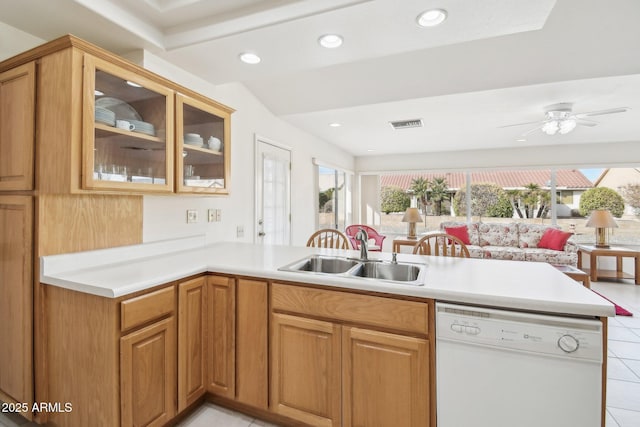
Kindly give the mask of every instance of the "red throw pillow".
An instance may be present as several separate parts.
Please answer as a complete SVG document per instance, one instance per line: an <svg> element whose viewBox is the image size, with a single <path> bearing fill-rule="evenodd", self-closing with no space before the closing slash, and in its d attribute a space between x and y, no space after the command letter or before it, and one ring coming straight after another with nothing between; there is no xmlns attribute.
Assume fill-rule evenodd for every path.
<svg viewBox="0 0 640 427"><path fill-rule="evenodd" d="M445 227L445 233L454 236L458 238L466 245L470 245L470 238L469 238L467 226L465 225L466 226L450 227Z"/></svg>
<svg viewBox="0 0 640 427"><path fill-rule="evenodd" d="M537 246L538 248L553 249L551 250L562 251L567 241L572 235L572 233L566 232L551 228L546 230Z"/></svg>

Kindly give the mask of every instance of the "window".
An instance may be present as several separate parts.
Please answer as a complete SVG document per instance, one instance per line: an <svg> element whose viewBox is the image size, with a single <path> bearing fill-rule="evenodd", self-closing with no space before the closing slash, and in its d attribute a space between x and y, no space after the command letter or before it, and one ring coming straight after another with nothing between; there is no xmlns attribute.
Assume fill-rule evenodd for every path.
<svg viewBox="0 0 640 427"><path fill-rule="evenodd" d="M347 224L351 222L351 199L352 175L346 171L321 165L317 165L318 185L318 229L327 228L332 228L344 230Z"/></svg>

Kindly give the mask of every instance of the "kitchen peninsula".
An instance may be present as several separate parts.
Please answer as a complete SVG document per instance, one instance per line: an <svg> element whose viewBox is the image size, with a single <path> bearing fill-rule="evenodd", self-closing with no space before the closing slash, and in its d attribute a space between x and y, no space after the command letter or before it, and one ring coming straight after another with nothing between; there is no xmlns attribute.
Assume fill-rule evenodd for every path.
<svg viewBox="0 0 640 427"><path fill-rule="evenodd" d="M606 332L606 317L615 315L613 305L547 264L492 260L458 259L399 254L397 261L427 263L426 283L419 286L335 275L280 271L280 267L314 254L359 256L355 251L223 242L207 245L203 237L195 237L79 253L41 257L41 281L44 285L47 344L48 401L72 402L74 411L64 414L49 414L54 425L78 425L97 418L101 425L163 425L200 404L204 398L281 424L348 425L356 421L367 424L367 416L393 420L396 425L436 425L435 343L434 314L436 301L602 320ZM372 386L379 379L389 380L386 394ZM364 399L361 393L349 392L362 387L369 391ZM371 257L389 260L391 254L379 253ZM602 342L606 360L606 335Z"/></svg>

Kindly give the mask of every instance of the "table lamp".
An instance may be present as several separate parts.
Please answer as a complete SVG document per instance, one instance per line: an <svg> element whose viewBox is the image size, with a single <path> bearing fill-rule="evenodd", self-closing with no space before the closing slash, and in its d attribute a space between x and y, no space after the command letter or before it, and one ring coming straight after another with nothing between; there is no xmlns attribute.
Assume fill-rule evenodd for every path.
<svg viewBox="0 0 640 427"><path fill-rule="evenodd" d="M422 218L417 208L415 207L408 207L401 221L401 222L405 222L409 223L408 228L408 234L407 239L417 239L416 230L416 223L422 221Z"/></svg>
<svg viewBox="0 0 640 427"><path fill-rule="evenodd" d="M595 228L596 240L595 248L609 248L608 239L608 229L613 228L617 228L618 226L609 210L593 210L586 224L586 227Z"/></svg>

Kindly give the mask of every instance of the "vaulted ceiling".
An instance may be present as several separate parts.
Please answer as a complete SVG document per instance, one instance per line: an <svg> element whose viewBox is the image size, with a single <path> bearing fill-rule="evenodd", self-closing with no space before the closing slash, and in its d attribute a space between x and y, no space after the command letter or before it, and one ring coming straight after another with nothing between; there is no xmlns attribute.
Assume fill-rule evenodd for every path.
<svg viewBox="0 0 640 427"><path fill-rule="evenodd" d="M640 0L275 0L20 0L0 0L0 22L46 41L69 32L120 54L143 48L216 85L241 81L276 115L358 156L563 144L640 141ZM536 124L502 128L509 124L544 120L544 106L570 101L576 113L629 106L630 110L624 113L591 117L599 123L592 127L580 126L566 135L547 135L538 130L521 137ZM424 28L416 24L417 14L435 8L447 10L447 20L438 27ZM344 44L332 50L318 46L318 37L329 32L342 35ZM388 121L422 118L422 128L393 130ZM237 57L243 52L256 52L263 60L254 66L243 63ZM0 25L0 41L6 28Z"/></svg>

